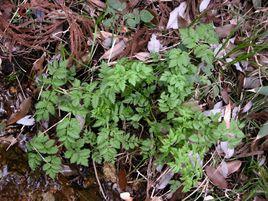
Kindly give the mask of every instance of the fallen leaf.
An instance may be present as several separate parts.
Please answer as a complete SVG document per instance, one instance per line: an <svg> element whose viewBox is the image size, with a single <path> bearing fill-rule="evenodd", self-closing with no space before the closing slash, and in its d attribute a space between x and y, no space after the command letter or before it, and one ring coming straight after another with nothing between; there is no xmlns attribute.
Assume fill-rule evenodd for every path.
<svg viewBox="0 0 268 201"><path fill-rule="evenodd" d="M187 4L185 1L181 3L180 4L180 5L173 10L170 14L166 29L178 29L180 27L179 23L178 18L181 17L185 19L186 19L185 12L186 12Z"/></svg>
<svg viewBox="0 0 268 201"><path fill-rule="evenodd" d="M26 115L26 116L18 120L16 123L19 124L26 126L31 126L35 124L35 120L32 115Z"/></svg>
<svg viewBox="0 0 268 201"><path fill-rule="evenodd" d="M221 92L221 95L223 100L227 105L229 102L229 96L226 88L224 88Z"/></svg>
<svg viewBox="0 0 268 201"><path fill-rule="evenodd" d="M224 102L220 101L218 102L214 105L213 109L222 109L223 105L223 103Z"/></svg>
<svg viewBox="0 0 268 201"><path fill-rule="evenodd" d="M250 77L245 77L244 79L243 88L245 89L249 89L258 88L261 84L259 77L255 77L254 76Z"/></svg>
<svg viewBox="0 0 268 201"><path fill-rule="evenodd" d="M124 40L122 40L113 46L102 55L102 58L105 59L111 60L112 59L122 53L125 48L126 48L126 44Z"/></svg>
<svg viewBox="0 0 268 201"><path fill-rule="evenodd" d="M13 136L11 135L7 136L0 137L0 143L6 143L10 144L15 143L13 142L18 140Z"/></svg>
<svg viewBox="0 0 268 201"><path fill-rule="evenodd" d="M238 115L239 109L240 111L239 107L234 107L232 111L232 119L236 120Z"/></svg>
<svg viewBox="0 0 268 201"><path fill-rule="evenodd" d="M37 76L41 74L43 70L45 58L46 58L46 53L44 52L42 56L33 63L33 69L35 72Z"/></svg>
<svg viewBox="0 0 268 201"><path fill-rule="evenodd" d="M225 158L231 158L232 157L234 153L234 149L233 148L229 148L228 146L228 142L220 142L220 150L225 154Z"/></svg>
<svg viewBox="0 0 268 201"><path fill-rule="evenodd" d="M231 110L231 104L230 103L226 106L224 115L224 119L226 126L226 128L229 129L230 127L231 116L231 112L232 108Z"/></svg>
<svg viewBox="0 0 268 201"><path fill-rule="evenodd" d="M230 24L226 24L226 25L220 27L216 27L215 30L219 37L221 38L225 38L229 36L233 30L235 26L235 25Z"/></svg>
<svg viewBox="0 0 268 201"><path fill-rule="evenodd" d="M223 160L217 169L224 178L227 178L228 174L228 170L227 163Z"/></svg>
<svg viewBox="0 0 268 201"><path fill-rule="evenodd" d="M214 197L210 195L209 195L205 197L204 200L205 201L214 200Z"/></svg>
<svg viewBox="0 0 268 201"><path fill-rule="evenodd" d="M125 190L127 186L127 175L125 169L120 169L118 173L118 184L121 191L125 191Z"/></svg>
<svg viewBox="0 0 268 201"><path fill-rule="evenodd" d="M251 109L253 105L252 101L249 101L244 107L242 111L242 113L246 113L247 112Z"/></svg>
<svg viewBox="0 0 268 201"><path fill-rule="evenodd" d="M115 166L113 164L109 163L104 163L103 168L103 172L105 179L105 180L110 181L114 183L116 183L117 179Z"/></svg>
<svg viewBox="0 0 268 201"><path fill-rule="evenodd" d="M226 189L228 185L227 182L223 176L224 175L221 175L219 171L217 171L214 167L210 166L206 166L205 169L205 171L208 177L213 184L222 189Z"/></svg>
<svg viewBox="0 0 268 201"><path fill-rule="evenodd" d="M268 57L267 57L263 55L259 55L260 58L259 59L260 64L263 65L267 65L268 63Z"/></svg>
<svg viewBox="0 0 268 201"><path fill-rule="evenodd" d="M162 46L159 40L157 39L155 34L152 34L150 41L149 40L148 45L147 47L150 53L156 52L157 53L159 52L162 47Z"/></svg>
<svg viewBox="0 0 268 201"><path fill-rule="evenodd" d="M113 40L110 36L109 38L105 38L101 43L103 47L103 48L107 49L111 48L113 41Z"/></svg>
<svg viewBox="0 0 268 201"><path fill-rule="evenodd" d="M126 201L133 201L133 198L131 197L129 192L122 192L124 193L120 193L120 198Z"/></svg>
<svg viewBox="0 0 268 201"><path fill-rule="evenodd" d="M206 116L211 116L222 112L222 110L220 109L213 109L211 110L207 110L202 113Z"/></svg>
<svg viewBox="0 0 268 201"><path fill-rule="evenodd" d="M161 190L163 189L168 185L174 174L174 173L170 171L170 172L167 173L162 176L159 182L156 186L156 189Z"/></svg>
<svg viewBox="0 0 268 201"><path fill-rule="evenodd" d="M206 9L207 9L208 6L211 0L204 0L200 3L199 10L201 12L202 12Z"/></svg>
<svg viewBox="0 0 268 201"><path fill-rule="evenodd" d="M106 4L103 2L99 0L90 0L89 2L94 4L96 6L101 9L105 9L106 8Z"/></svg>
<svg viewBox="0 0 268 201"><path fill-rule="evenodd" d="M8 119L7 124L8 125L13 124L22 118L26 116L30 109L32 104L32 98L30 97L28 98L27 98L21 103L19 111L11 115L12 116Z"/></svg>
<svg viewBox="0 0 268 201"><path fill-rule="evenodd" d="M227 165L228 173L227 177L228 176L238 171L240 168L242 164L242 161L236 160L232 161L226 163Z"/></svg>
<svg viewBox="0 0 268 201"><path fill-rule="evenodd" d="M223 161L222 162L217 169L218 170L219 170L222 175L226 178L230 175L236 172L240 169L242 162L238 160L234 160L236 161L227 162Z"/></svg>
<svg viewBox="0 0 268 201"><path fill-rule="evenodd" d="M226 51L223 47L222 49L222 44L214 44L216 45L212 45L213 50L214 49L213 53L215 54L213 55L217 57L215 58L222 58L226 55ZM229 59L228 57L226 60Z"/></svg>
<svg viewBox="0 0 268 201"><path fill-rule="evenodd" d="M68 165L66 165L62 164L61 166L60 173L64 175L65 177L72 176L76 175L77 173L77 171L73 169L70 169L72 168Z"/></svg>
<svg viewBox="0 0 268 201"><path fill-rule="evenodd" d="M214 105L213 109L204 111L204 113L203 111L204 115L209 116L214 115L218 113L223 113L223 109L224 111L223 107L223 103L224 102L220 101L218 102ZM220 118L221 120L221 117Z"/></svg>
<svg viewBox="0 0 268 201"><path fill-rule="evenodd" d="M140 52L136 54L135 53L134 57L141 61L146 61L149 57L150 59L150 53L148 52Z"/></svg>

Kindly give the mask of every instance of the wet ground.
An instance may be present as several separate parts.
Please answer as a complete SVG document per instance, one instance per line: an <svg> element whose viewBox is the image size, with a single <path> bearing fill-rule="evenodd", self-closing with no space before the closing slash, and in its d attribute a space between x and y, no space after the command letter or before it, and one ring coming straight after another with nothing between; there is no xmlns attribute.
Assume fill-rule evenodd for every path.
<svg viewBox="0 0 268 201"><path fill-rule="evenodd" d="M83 180L83 187L79 186L79 182L71 182L76 178L71 179L62 175L60 175L57 181L48 180L42 173L37 171L31 172L28 167L26 154L17 146L12 147L8 150L6 150L7 146L2 144L0 146L0 201L19 201L23 200L36 201L79 201L95 201L102 200L99 195L98 191L98 187L95 183L94 177L88 177Z"/></svg>

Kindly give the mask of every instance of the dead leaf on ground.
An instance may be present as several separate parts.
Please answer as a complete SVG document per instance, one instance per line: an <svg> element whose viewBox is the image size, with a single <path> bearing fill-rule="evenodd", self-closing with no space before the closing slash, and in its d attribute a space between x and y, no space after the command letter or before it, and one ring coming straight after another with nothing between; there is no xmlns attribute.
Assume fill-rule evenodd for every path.
<svg viewBox="0 0 268 201"><path fill-rule="evenodd" d="M41 74L43 70L45 58L46 58L46 53L43 53L43 55L33 63L33 69L35 72L37 76Z"/></svg>
<svg viewBox="0 0 268 201"><path fill-rule="evenodd" d="M104 59L108 59L110 60L117 56L121 54L126 47L126 42L123 40L122 40L113 46L103 54L102 58Z"/></svg>
<svg viewBox="0 0 268 201"><path fill-rule="evenodd" d="M133 56L136 58L141 61L146 61L149 57L150 59L150 53L148 52L141 52L137 53Z"/></svg>
<svg viewBox="0 0 268 201"><path fill-rule="evenodd" d="M17 141L17 140L14 136L10 135L8 136L6 136L0 137L0 143L9 144L10 145L11 144L15 144L13 143Z"/></svg>
<svg viewBox="0 0 268 201"><path fill-rule="evenodd" d="M226 178L230 175L238 171L240 168L242 164L242 162L238 160L236 160L234 161L226 162L224 161L221 163L217 169L218 170L219 170L222 175Z"/></svg>
<svg viewBox="0 0 268 201"><path fill-rule="evenodd" d="M174 174L174 173L170 171L170 172L167 173L162 176L159 182L156 186L156 189L161 190L163 189L168 185Z"/></svg>
<svg viewBox="0 0 268 201"><path fill-rule="evenodd" d="M245 77L244 80L243 88L246 89L251 89L256 88L262 85L261 84L259 77L255 77L253 76L251 77Z"/></svg>
<svg viewBox="0 0 268 201"><path fill-rule="evenodd" d="M170 14L167 26L166 28L169 29L179 29L177 28L181 27L179 23L179 17L183 18L183 19L187 20L188 16L187 18L186 13L187 4L184 0L184 2L181 2L179 6L173 10Z"/></svg>
<svg viewBox="0 0 268 201"><path fill-rule="evenodd" d="M199 7L199 11L202 12L207 9L208 5L209 5L211 0L202 0L202 2L201 2Z"/></svg>
<svg viewBox="0 0 268 201"><path fill-rule="evenodd" d="M149 40L148 45L147 47L150 53L154 53L154 52L158 53L162 48L162 46L159 40L157 39L156 34L152 34L150 41Z"/></svg>
<svg viewBox="0 0 268 201"><path fill-rule="evenodd" d="M99 0L90 0L89 3L91 3L95 6L101 9L105 9L106 8L106 4L103 2Z"/></svg>
<svg viewBox="0 0 268 201"><path fill-rule="evenodd" d="M124 193L120 193L120 198L124 200L125 201L133 201L133 199L130 194L129 192L122 192Z"/></svg>
<svg viewBox="0 0 268 201"><path fill-rule="evenodd" d="M216 27L215 30L218 35L220 38L224 38L228 37L233 30L234 30L235 26L235 25L230 24L226 24L226 25L220 27Z"/></svg>
<svg viewBox="0 0 268 201"><path fill-rule="evenodd" d="M11 116L7 122L7 125L13 124L19 120L26 116L30 109L32 104L32 98L30 97L28 98L27 98L21 103L19 111L11 115Z"/></svg>
<svg viewBox="0 0 268 201"><path fill-rule="evenodd" d="M226 125L226 128L229 129L230 127L231 115L232 107L231 109L231 104L229 103L226 107L224 116L224 120Z"/></svg>
<svg viewBox="0 0 268 201"><path fill-rule="evenodd" d="M105 180L110 181L114 183L116 183L117 179L115 166L113 164L109 163L104 163L103 168L103 172L105 179Z"/></svg>
<svg viewBox="0 0 268 201"><path fill-rule="evenodd" d="M27 115L17 121L16 123L19 124L26 126L31 126L35 124L35 120L32 115Z"/></svg>
<svg viewBox="0 0 268 201"><path fill-rule="evenodd" d="M210 166L206 166L205 169L205 171L208 177L213 184L222 189L227 189L228 184L227 183L227 182L223 176L224 175L221 175L219 171L217 171L214 167Z"/></svg>
<svg viewBox="0 0 268 201"><path fill-rule="evenodd" d="M247 112L251 109L253 105L252 101L249 101L244 107L242 111L242 113L246 113Z"/></svg>
<svg viewBox="0 0 268 201"><path fill-rule="evenodd" d="M214 199L214 197L210 195L209 195L205 197L204 200L205 201L215 200Z"/></svg>
<svg viewBox="0 0 268 201"><path fill-rule="evenodd" d="M226 88L224 88L221 92L221 95L223 100L227 105L229 102L229 95Z"/></svg>
<svg viewBox="0 0 268 201"><path fill-rule="evenodd" d="M233 156L234 152L234 148L229 148L228 146L228 142L224 141L226 142L221 142L217 145L216 150L217 151L219 155L223 155L225 159L226 158L231 158Z"/></svg>
<svg viewBox="0 0 268 201"><path fill-rule="evenodd" d="M127 186L127 175L125 169L120 169L118 173L118 184L121 191L125 191L125 190Z"/></svg>
<svg viewBox="0 0 268 201"><path fill-rule="evenodd" d="M116 45L117 44L119 39L118 40L118 36L112 33L104 31L100 31L99 35L98 33L97 36L100 40L100 44L106 49L112 48L111 47L114 41Z"/></svg>

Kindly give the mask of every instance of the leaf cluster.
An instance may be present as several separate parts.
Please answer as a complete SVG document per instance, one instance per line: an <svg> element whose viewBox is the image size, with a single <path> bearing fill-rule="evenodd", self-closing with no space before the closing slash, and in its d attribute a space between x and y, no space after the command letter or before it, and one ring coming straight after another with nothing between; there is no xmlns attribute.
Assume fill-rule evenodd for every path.
<svg viewBox="0 0 268 201"><path fill-rule="evenodd" d="M56 137L58 141L64 148L64 157L72 163L87 166L89 157L99 163L104 161L114 163L119 153L135 151L145 159L152 157L160 164L166 164L175 172L179 172L181 176L181 182L187 192L202 176L202 164L206 152L220 140L229 142L230 146L234 147L243 139L243 134L235 122L231 122L231 128L227 129L224 123L218 123L218 116L206 117L191 100L196 84L203 85L209 82L209 70L199 71L200 62L212 67L215 59L209 45L217 43L217 38L211 25L200 25L195 28L181 29L181 33L183 46L168 52L161 61L157 61L150 64L136 61L130 61L125 59L118 61L114 67L110 67L105 63L101 63L101 68L96 74L94 81L88 83L79 81L72 76L68 79L67 77L74 74L67 67L60 62L59 72L67 72L61 77L57 76L58 65L50 65L49 74L43 81L44 90L39 101L36 106L36 114L39 120L47 120L51 115L55 115L55 109L69 114L57 124ZM56 156L56 150L50 146L46 148L37 145L38 139L45 137L37 135L29 144L31 152L37 151L42 155ZM40 154L29 155L30 166L34 169L40 164ZM81 117L86 123L81 125ZM52 149L51 153L43 149ZM210 37L206 36L209 32Z"/></svg>
<svg viewBox="0 0 268 201"><path fill-rule="evenodd" d="M105 12L105 15L109 17L103 21L103 23L105 27L110 28L114 26L116 22L120 21L122 19L128 27L133 29L137 27L141 22L146 23L147 23L151 22L154 17L149 11L145 9L141 10L135 9L131 12L127 11L126 7L126 3L118 0L108 0L107 3L107 8Z"/></svg>

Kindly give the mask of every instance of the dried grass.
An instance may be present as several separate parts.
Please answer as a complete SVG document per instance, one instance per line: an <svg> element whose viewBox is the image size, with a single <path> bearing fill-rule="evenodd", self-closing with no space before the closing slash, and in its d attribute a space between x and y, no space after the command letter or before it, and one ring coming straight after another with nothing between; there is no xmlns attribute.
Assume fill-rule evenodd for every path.
<svg viewBox="0 0 268 201"><path fill-rule="evenodd" d="M5 53L2 48L3 53L10 56L14 53L14 47L20 46L24 50L28 48L32 50L40 50L45 51L45 45L59 40L52 34L59 30L60 27L68 27L69 33L69 37L70 49L73 56L77 58L81 58L84 54L87 48L87 43L88 37L92 37L92 31L93 23L90 19L80 15L76 13L71 10L72 4L70 3L69 5L62 3L52 3L47 0L44 1L36 0L29 3L26 3L19 7L19 9L27 10L29 9L34 12L38 12L42 13L43 17L33 19L33 16L21 16L21 18L24 22L20 23L17 25L9 22L11 19L4 17L0 18L0 37L0 42L4 43L4 42L8 41L8 43L4 44L6 51ZM13 5L14 9L17 6Z"/></svg>

